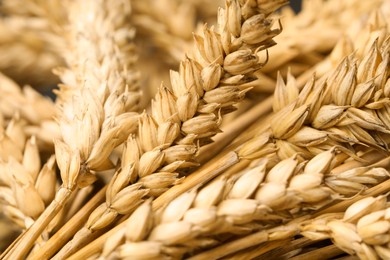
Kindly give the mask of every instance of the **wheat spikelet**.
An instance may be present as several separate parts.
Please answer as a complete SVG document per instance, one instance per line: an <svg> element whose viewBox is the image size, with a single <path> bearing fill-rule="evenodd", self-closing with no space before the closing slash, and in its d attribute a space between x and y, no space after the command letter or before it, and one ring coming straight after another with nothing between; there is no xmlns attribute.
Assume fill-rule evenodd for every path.
<svg viewBox="0 0 390 260"><path fill-rule="evenodd" d="M1 132L0 145L1 149L0 160L0 204L3 211L4 215L14 222L23 230L29 228L54 198L58 186L56 174L54 155L51 155L43 166L41 164L41 152L38 146L38 141L35 136L29 138L24 131L28 124L16 114L7 124L6 129L1 128ZM69 209L67 216L63 210L48 226L44 231L43 235L39 238L35 244L36 248L48 238L50 233L60 225L61 221L65 221L71 217L77 211L81 205L77 203L76 199L83 201L88 193L79 192L69 200L73 205L73 209Z"/></svg>

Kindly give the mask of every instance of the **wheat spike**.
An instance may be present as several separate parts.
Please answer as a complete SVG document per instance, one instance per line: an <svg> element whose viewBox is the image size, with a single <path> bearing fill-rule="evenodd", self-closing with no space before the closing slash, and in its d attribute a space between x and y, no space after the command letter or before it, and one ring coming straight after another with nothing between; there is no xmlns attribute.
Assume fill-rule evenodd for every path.
<svg viewBox="0 0 390 260"><path fill-rule="evenodd" d="M320 239L331 238L333 243L341 249L351 255L356 255L362 259L388 259L390 251L388 245L389 237L388 206L386 202L386 196L381 196L377 197L367 197L352 204L346 211L343 217L330 217L324 218L322 217L312 220L310 224L303 224L301 229L303 235L311 239Z"/></svg>
<svg viewBox="0 0 390 260"><path fill-rule="evenodd" d="M241 36L243 40L241 50L234 51L230 38L231 30L230 26L241 26L240 20L229 23L223 10L221 8L218 27L219 33L205 26L202 37L195 34L196 55L193 59L187 58L181 63L179 72L171 71L171 90L162 86L152 102L152 115L143 114L140 119L139 133L140 157L131 162L141 185L147 188L152 187L150 194L158 195L177 182L174 172L196 165L193 161L199 144L203 145L209 143L211 137L218 133L222 114L229 112L234 104L242 100L248 89L240 89L240 83L250 78L253 72L261 68L262 64L258 56L256 47L266 48L274 44L272 39L280 30L271 30L271 21L261 25L271 11L265 10L263 14L257 16L255 23L260 25L254 30L243 32ZM85 229L91 233L97 229L101 229L112 222L118 214L123 214L129 211L129 203L135 206L149 190L138 190L140 186L136 184L125 187L133 182L114 184L118 179L114 178L110 184L108 189L110 196L106 196L106 203L96 209L87 222ZM75 235L78 240L69 242L68 246L63 249L56 257L63 257L70 254L88 238ZM132 190L127 195L127 204L122 207L114 207L114 212L110 209L121 194L122 190ZM153 187L153 182L161 183L161 178L165 171L170 178L161 186ZM245 11L249 12L250 8L245 6L241 7L238 2L233 2L237 12ZM251 32L264 36L253 43ZM116 185L122 187L112 194L110 189ZM119 171L118 175L129 173ZM252 47L246 46L249 40ZM80 230L85 237L87 232ZM155 171L161 174L152 175ZM127 164L121 167L127 169ZM244 18L249 19L253 14ZM283 2L274 5L280 6Z"/></svg>
<svg viewBox="0 0 390 260"><path fill-rule="evenodd" d="M292 98L277 100L274 102L285 102L275 107L286 107L278 111L279 113L274 116L274 129L271 128L271 133L266 133L255 138L242 146L238 151L239 156L243 158L254 159L269 154L273 154L278 147L278 156L283 159L293 155L297 153L304 158L311 158L315 155L327 150L335 146L348 155L358 159L350 149L349 144L353 139L355 143L359 144L359 139L353 135L348 135L349 139L343 139L345 134L336 135L330 134L319 129L315 129L308 127L301 127L308 121L314 117L325 101L326 95L320 96L331 84L325 84L325 79L317 81L313 80L308 82L306 86L298 96L298 100L290 104L285 103L291 102ZM351 194L363 186L358 182L348 189L345 189L346 182L341 178L332 182L332 178L327 179L330 186L335 190ZM345 159L345 155L339 155L333 166L340 164ZM329 80L336 86L341 83L334 79L334 76L330 76ZM280 188L283 193L282 186L278 185L270 184L271 189ZM288 120L289 124L281 127L279 123L284 122L283 117ZM386 176L382 170L382 175L375 181L377 182ZM270 198L273 203L283 205L283 201L274 201ZM327 196L326 192L321 192L322 195L318 195L318 198ZM309 193L305 194L307 200L313 195ZM284 141L284 139L296 142L295 144ZM375 140L374 144L377 148L381 149ZM283 88L283 82L278 85ZM383 41L385 47L387 45L386 41ZM314 95L307 95L314 91ZM372 178L369 172L368 179ZM307 148L307 144L312 144ZM326 102L332 102L327 99ZM296 97L296 94L291 96Z"/></svg>
<svg viewBox="0 0 390 260"><path fill-rule="evenodd" d="M17 224L23 229L28 228L41 213L44 209L54 197L56 188L56 181L54 165L55 161L52 156L45 165L41 168L41 160L35 135L28 139L24 132L25 122L16 115L9 121L8 125L1 138L2 151L1 158L1 175L0 180L2 187L1 205L4 210L4 214Z"/></svg>
<svg viewBox="0 0 390 260"><path fill-rule="evenodd" d="M71 70L63 69L58 71L64 83L60 92L58 104L60 109L59 120L63 141L55 140L56 157L63 183L54 200L43 214L23 236L19 243L20 247L16 245L13 252L10 252L9 257L19 257L26 254L31 245L31 237L37 237L51 218L59 211L77 186L87 186L95 180L94 171L110 168L114 165L108 158L113 149L124 141L130 132L135 131L138 114L130 111L136 111L139 97L137 82L137 73L131 70L134 62L134 54L132 45L126 45L127 37L132 38L134 34L125 23L125 19L130 10L128 4L120 1L108 4L104 2L82 1L74 3L71 7L70 17L71 27L69 38L69 44L73 47L66 57ZM91 25L91 21L81 12L88 9L95 18L93 25L97 30L85 30ZM115 15L117 19L115 25L109 22ZM122 19L116 16L117 10L121 10ZM100 28L105 28L105 33L101 34ZM113 35L107 41L106 34Z"/></svg>
<svg viewBox="0 0 390 260"><path fill-rule="evenodd" d="M257 230L261 230L265 226L271 226L280 221L290 220L306 214L308 210L315 210L342 196L351 194L340 189L336 192L331 190L324 181L329 174L335 158L335 150L331 150L318 155L304 165L295 158L286 159L273 166L267 166L267 160L263 159L257 162L250 168L233 176L229 179L220 178L203 187L199 191L194 190L178 197L154 216L150 210L142 219L138 213L145 205L134 213L138 216L128 220L127 226L134 226L138 221L149 223L154 219L154 226L147 225L138 239L129 241L132 247L136 248L135 241L147 241L154 244L160 243L158 252L155 257L169 253L168 246L172 251L172 257L188 253L203 245L201 241L214 241L210 244L206 242L205 246L216 245L220 242L216 239L216 234L243 234ZM348 176L357 183L361 182L365 185L378 183L387 177L387 171L381 168L366 168L362 168L362 174L347 172L339 174ZM126 249L126 243L115 253L123 257L131 255L130 251L121 251ZM370 179L358 179L363 173L367 176L377 176ZM187 248L179 252L174 251L179 247ZM106 248L105 257L112 253ZM380 174L370 174L370 171L382 172ZM131 237L132 229L126 229ZM171 232L163 232L167 228ZM204 200L203 198L216 198Z"/></svg>

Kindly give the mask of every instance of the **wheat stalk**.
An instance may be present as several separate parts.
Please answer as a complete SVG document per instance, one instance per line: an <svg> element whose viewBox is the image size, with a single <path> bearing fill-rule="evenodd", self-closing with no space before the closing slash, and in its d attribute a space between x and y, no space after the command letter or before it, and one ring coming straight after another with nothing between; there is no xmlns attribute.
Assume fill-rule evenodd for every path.
<svg viewBox="0 0 390 260"><path fill-rule="evenodd" d="M118 176L113 178L107 191L106 202L96 209L91 215L84 229L80 230L73 241L63 248L57 256L59 258L69 255L90 237L91 233L110 224L118 214L124 214L130 210L129 206L131 201L133 207L139 199L148 193L157 196L176 183L176 172L195 165L193 161L198 145L203 145L209 143L211 137L218 133L221 115L232 111L232 105L240 101L248 90L247 88L241 89L240 84L251 79L253 72L259 69L263 65L259 59L257 48L266 48L273 44L272 39L280 30L271 30L272 24L270 20L263 20L277 7L285 2L276 3L267 10L261 10L259 15L254 15L255 8L247 6L240 7L238 1L227 4L227 10L236 14L236 21L220 20L218 27L219 33L205 27L203 32L204 36L195 36L196 49L197 55L193 59L187 58L181 63L179 72L171 72L172 91L162 85L152 104L152 116L145 114L141 117L139 131L140 156L136 151L130 158L124 158L123 171L118 172ZM241 32L241 48L235 51L239 46L233 46L231 35ZM247 29L249 21L259 27L254 31ZM120 207L114 206L115 201L128 201ZM227 13L221 10L219 19L227 19ZM138 184L127 186L136 180L135 176L139 176ZM243 13L243 20L241 25L241 12L250 12L247 16ZM252 38L264 34L259 40ZM245 63L238 63L241 59L245 59ZM142 186L147 189L139 191Z"/></svg>
<svg viewBox="0 0 390 260"><path fill-rule="evenodd" d="M335 8L336 1L305 3L304 11L295 17L285 9L282 14L288 23L284 40L287 46L275 49L274 55L280 55L262 71L261 53L272 44L279 29L272 30L271 13L281 2L247 0L227 1L226 7L218 12L218 26L200 28L195 35L195 51L185 57L177 72L171 71L170 86L161 86L149 110L141 115L129 112L137 109L140 96L138 92L138 76L134 71L134 46L126 41L133 38L133 30L123 23L129 20L129 9L117 2L91 1L74 1L70 6L51 13L47 7L58 2L44 3L40 0L29 1L26 5L6 0L2 7L10 16L1 21L23 21L23 26L17 28L18 38L26 32L36 36L36 27L43 28L40 33L50 48L58 43L58 35L67 39L66 61L70 67L55 70L63 82L57 94L57 119L62 137L55 139L56 155L63 183L55 196L54 157L42 169L39 149L53 149L53 125L51 105L28 87L22 91L0 76L0 90L10 96L0 102L0 146L0 197L6 213L23 228L29 228L1 256L10 259L28 256L34 259L50 257L75 233L74 238L59 251L55 258L66 258L90 240L110 230L69 259L91 256L106 258L126 257L173 258L192 256L196 259L227 257L268 257L264 253L277 249L283 241L289 241L304 228L307 236L330 238L350 253L356 252L363 257L387 256L387 247L370 247L371 242L387 245L383 234L362 242L354 222L350 223L337 214L359 198L374 194L384 194L389 188L388 175L389 115L389 65L388 3L380 0L362 4L352 0L336 4L349 19L331 21L329 13ZM217 156L218 149L222 149L234 137L223 137L207 150L212 137L220 131L222 116L232 111L250 88L269 92L277 84L273 102L268 99L252 111L264 113L272 105L274 113L261 119ZM190 32L179 28L194 16L181 17L182 24L172 24L184 11L166 18L138 3L137 10L147 19L154 19L175 34L185 36ZM115 173L110 181L110 173L101 176L108 184L76 214L99 172L107 169ZM225 123L229 132L237 134L255 119L253 112L244 117L238 112L235 123ZM344 27L362 13L379 6L381 10L362 17L347 32ZM66 20L70 23L56 36L51 38L52 30ZM312 166L325 158L321 173L311 173ZM278 255L289 258L295 256L299 248L295 247ZM196 4L166 0L173 6L190 7ZM57 14L63 14L70 10L70 18L55 22ZM152 33L150 38L166 40L172 36ZM327 52L332 49L342 30L346 34L326 58ZM263 242L264 247L246 252L240 251ZM100 254L102 240L113 235ZM321 35L328 35L328 44L321 44ZM260 28L256 27L256 12L260 12ZM135 130L136 120L139 124L138 135L128 135ZM135 210L130 219L118 225L127 215ZM203 166L184 179L199 163ZM61 230L48 240L49 236L62 225ZM32 106L34 100L39 100L39 109ZM176 59L183 52L174 48ZM326 33L320 35L312 30L320 29ZM338 199L345 197L351 198L335 204ZM302 27L302 38L295 37ZM112 150L124 142L123 148ZM311 254L296 256L303 259ZM379 222L384 225L387 220L383 218ZM352 237L360 243L350 242ZM287 74L286 83L281 77ZM251 60L242 59L246 54ZM189 45L183 41L180 47ZM151 249L146 252L135 249Z"/></svg>
<svg viewBox="0 0 390 260"><path fill-rule="evenodd" d="M299 119L301 117L301 113L305 113L306 111L304 108L302 111L298 111L296 117L297 118ZM299 129L299 126L296 126L296 121L291 120L293 121L289 122L292 124L290 125L295 125L295 130ZM282 132L284 131L279 131L281 132L278 132L279 137L281 137L285 134L287 134ZM283 129L288 129L289 131L289 126L288 126ZM273 122L280 122L280 120L276 120ZM307 91L309 89L311 88L309 86L306 90ZM317 104L319 102L312 102ZM287 104L284 104L280 106L282 107L283 105L286 105ZM245 154L241 154L242 156ZM291 134L290 132L288 135ZM248 156L247 154L244 155ZM337 84L338 83L334 84L337 85ZM302 92L305 93L305 91ZM278 130L277 128L276 131ZM323 135L322 137L324 137Z"/></svg>
<svg viewBox="0 0 390 260"><path fill-rule="evenodd" d="M28 139L24 132L25 123L16 114L9 122L5 130L2 129L1 144L2 150L0 164L0 183L1 187L0 198L1 204L4 214L23 229L28 228L43 211L54 197L56 188L55 164L55 160L53 156L49 159L45 165L41 168L41 160L35 135ZM59 222L56 219L49 228L47 232Z"/></svg>
<svg viewBox="0 0 390 260"><path fill-rule="evenodd" d="M340 212L339 216L342 217L342 212L343 212L354 203L355 203L370 196L376 196L387 193L390 189L390 184L389 179L369 189L362 194L357 195L347 200L342 201L332 205L319 210L311 216L305 216L308 218L307 222L303 222L301 218L302 223L311 223L312 220L310 218L323 216L329 216L333 218L337 216L336 212ZM211 254L212 255L224 255L239 251L259 244L265 242L261 240L257 242L256 241L255 237L262 236L264 231L263 230L243 237L233 241L227 244L223 244L218 247L205 252L199 255L203 257L207 257ZM386 159L372 165L372 167L389 166L389 161L386 157ZM273 245L279 242L273 241L274 242L269 242L268 246L261 252L263 253L268 252L267 248L273 248ZM351 165L347 168L352 168L355 166ZM343 169L342 165L337 168ZM292 221L295 223L295 220ZM225 250L229 250L228 252Z"/></svg>
<svg viewBox="0 0 390 260"><path fill-rule="evenodd" d="M346 149L342 148L343 142L348 149L348 142L360 143L357 138L351 138L345 139L335 138L343 135L333 135L333 133L325 132L321 129L317 130L309 127L301 127L305 121L306 117L315 117L306 112L314 112L320 108L322 102L318 102L321 92L329 86L322 83L326 80L320 80L318 85L314 80L307 84L299 96L294 83L293 85L288 83L286 87L283 82L279 81L278 89L283 89L287 87L288 91L278 91L283 94L276 98L275 104L276 104L275 110L287 105L297 97L300 104L307 102L308 106L317 105L309 110L305 105L294 110L294 104L288 107L281 113L275 115L273 119L274 125L273 130L271 122L271 134L256 137L242 148L239 153L240 157L249 158L254 158L275 151L275 147L273 140L281 139L275 143L279 149L278 154L281 158L285 158L298 152L305 157L309 158L315 155L336 145L350 156L354 157L354 155ZM179 187L180 191L178 194L174 188L168 195L158 199L160 201L169 200L191 187L199 182L193 182L189 181L190 185ZM290 119L288 126L284 126L280 129L278 123L284 120L283 116ZM333 76L328 80L335 86L341 85L340 80L336 80ZM301 131L304 133L297 138L289 138ZM315 95L308 96L309 92L314 92ZM304 148L308 143L311 147L308 149ZM339 179L334 181L341 183L344 181ZM339 160L345 160L344 154ZM283 139L289 139L290 142L283 141ZM265 145L265 149L258 151L264 147L260 147ZM355 184L355 188L358 188L359 184ZM351 193L356 192L356 190L350 190ZM296 94L289 96L291 92ZM294 129L289 127L294 125ZM273 135L273 139L268 138ZM379 86L383 87L382 82ZM267 144L270 139L272 142ZM331 182L332 178L327 180ZM205 181L202 177L200 180ZM357 144L356 148L360 148ZM305 114L303 119L302 114ZM328 100L326 102L333 102ZM285 144L288 146L281 146ZM371 36L365 36L368 38Z"/></svg>

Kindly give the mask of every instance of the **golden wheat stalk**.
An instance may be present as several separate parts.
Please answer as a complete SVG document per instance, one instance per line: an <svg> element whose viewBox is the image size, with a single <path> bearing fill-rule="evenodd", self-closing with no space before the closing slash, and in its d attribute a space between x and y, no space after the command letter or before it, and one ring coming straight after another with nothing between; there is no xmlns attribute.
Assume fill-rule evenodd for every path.
<svg viewBox="0 0 390 260"><path fill-rule="evenodd" d="M252 73L261 68L263 64L258 56L260 50L274 44L272 38L281 31L279 29L271 30L272 21L266 17L279 5L283 5L284 1L271 5L269 9L262 10L260 14L250 13L253 7L240 6L236 1L227 4L227 11L221 10L218 31L204 27L203 37L195 35L196 55L193 59L187 58L181 63L179 72L171 71L171 80L172 90L162 86L152 103L152 116L145 114L140 119L139 135L140 155L132 154L130 158L123 158L127 165L122 165L122 170L112 180L107 190L106 203L97 208L91 215L85 227L79 231L71 242L61 250L57 257L65 257L74 251L97 230L101 229L113 222L118 214L123 214L129 211L130 202L132 209L146 193L157 196L176 183L175 172L179 172L194 165L193 159L197 150L197 146L209 143L212 136L219 132L219 126L222 115L234 109L233 105L243 99L244 95L249 89L239 86L253 77ZM234 46L231 38L233 34L240 35L241 46ZM119 207L113 206L117 201L128 201ZM256 30L251 30L249 24L257 26ZM133 184L136 179L135 175L139 177L138 184ZM234 13L234 17L227 16L227 12ZM144 190L139 190L143 184ZM249 12L248 16L243 12ZM237 20L228 20L233 18Z"/></svg>
<svg viewBox="0 0 390 260"><path fill-rule="evenodd" d="M267 239L267 234L270 234L270 230L263 230L237 239L208 251L202 252L194 257L194 259L205 259L209 257L224 256L228 255L232 257L240 256L245 258L249 255L255 255L258 257L266 257L268 252L274 249L277 250L275 257L280 257L289 253L294 255L293 248L290 253L287 248L283 246L278 239L289 239L298 234L304 235L311 240L322 240L330 237L326 223L339 219L345 218L344 211L353 217L356 217L354 221L366 214L383 206L383 196L376 198L370 197L370 195L377 195L385 193L389 190L389 180L368 190L365 195L359 195L350 200L346 200L316 213L317 219L312 216L308 215L299 219L295 219L284 226L277 227L285 232L280 236L275 238L270 235ZM300 248L303 244L307 244L307 239L301 242L297 241L296 248ZM348 230L345 229L340 232L348 237ZM259 247L255 247L254 250L248 250L248 248L258 245L262 245ZM362 205L368 205L368 208L362 209ZM297 221L300 222L297 229ZM280 246L284 247L278 250ZM260 237L264 239L257 239ZM351 250L349 246L349 253ZM268 241L268 243L263 243Z"/></svg>
<svg viewBox="0 0 390 260"><path fill-rule="evenodd" d="M346 144L352 141L359 144L358 138L345 140L339 138L329 141L328 135L334 137L333 134L329 135L329 133L321 132L321 128L319 131L313 130L307 128L303 128L304 132L296 141L299 140L297 143L303 147L307 145L306 141L310 141L313 147L308 150L303 150L299 147L293 146L294 149L287 149L288 147L281 149L283 147L279 145L279 151L282 151L284 154L279 153L282 158L287 158L286 151L292 154L303 151L305 151L301 153L305 156L313 156L312 153L317 154L322 151L328 149L336 144L340 142ZM304 105L300 110L294 111L294 106L290 106L285 110L277 116L285 116L290 115L291 110L296 113L289 118L288 125L281 128L276 124L282 119L275 116L273 134L274 140L276 135L277 139L283 139L278 142L279 144L284 142L283 140L295 135L299 129L300 131L300 126L297 126L297 120L300 122L298 125L302 125L305 121L306 116L311 117L307 115L307 109ZM251 144L253 151L249 149L247 152L248 154L243 153L239 154L243 157L247 157L257 149L262 148L260 146L265 144L268 140L262 136L260 136ZM316 86L317 90L316 92L316 96L310 96L309 101L306 102L309 104L315 104L316 106L320 106L322 102L317 102L316 98L318 98L320 94L318 90L324 89L324 87L328 85L318 84ZM304 90L298 98L298 102L305 103L307 98L307 93L311 93L313 86L313 82L311 83L309 82ZM334 76L328 80L335 86L341 85L342 81L334 78ZM173 189L171 194L164 197L158 201L162 201L173 194L177 194ZM265 149L271 149L272 149L267 151L271 153L274 148L272 148L272 143ZM315 107L310 110L315 112L319 107ZM292 100L287 97L287 101L280 101L283 102L289 102ZM182 191L191 186L187 186L184 189L182 185L181 190ZM314 135L314 141L313 138L313 132L320 134L318 135ZM283 103L279 106L281 107L285 106L287 104ZM302 120L302 113L306 114ZM386 132L383 128L378 130ZM290 125L295 127L291 130ZM347 154L353 156L352 152ZM336 135L336 138L343 135ZM376 48L374 43L372 48ZM348 152L348 150L343 149L343 151ZM196 185L194 181L191 185ZM378 84L383 87L382 83ZM259 157L259 154L255 155ZM82 254L78 254L79 257ZM377 145L378 148L381 147ZM386 46L386 42L384 45ZM309 132L310 134L306 134ZM339 148L341 149L341 145ZM291 132L284 132L289 131ZM369 56L372 57L372 55ZM385 62L382 63L385 64ZM329 102L329 100L326 101Z"/></svg>

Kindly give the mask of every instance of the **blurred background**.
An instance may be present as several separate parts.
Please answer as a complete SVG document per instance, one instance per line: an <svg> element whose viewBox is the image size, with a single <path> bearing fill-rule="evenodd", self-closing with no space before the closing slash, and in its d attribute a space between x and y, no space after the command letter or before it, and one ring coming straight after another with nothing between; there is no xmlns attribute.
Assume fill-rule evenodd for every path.
<svg viewBox="0 0 390 260"><path fill-rule="evenodd" d="M301 4L302 0L291 0L290 3L290 4L294 10L295 12L299 12L301 8Z"/></svg>

